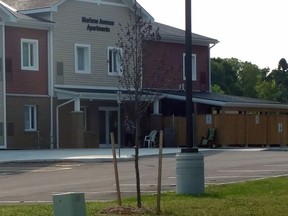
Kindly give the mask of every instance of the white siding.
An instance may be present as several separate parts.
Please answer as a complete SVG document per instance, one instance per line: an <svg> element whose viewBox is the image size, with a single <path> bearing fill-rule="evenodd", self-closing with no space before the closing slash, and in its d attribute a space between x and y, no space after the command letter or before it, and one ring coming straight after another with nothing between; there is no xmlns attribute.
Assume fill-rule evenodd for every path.
<svg viewBox="0 0 288 216"><path fill-rule="evenodd" d="M128 8L122 6L106 5L81 1L67 1L59 6L58 11L53 14L53 21L56 22L54 30L54 64L55 80L56 78L56 62L64 62L64 84L73 85L88 85L108 87L117 86L118 82L117 78L108 75L107 62L107 46L115 46L118 40L119 22L124 24L129 21ZM75 74L74 65L74 43L85 44L89 44L91 47L91 74ZM82 22L82 17L112 21L116 24L112 25L100 25L98 26L110 28L110 32L92 31L87 30L88 23ZM95 26L98 24L89 24Z"/></svg>

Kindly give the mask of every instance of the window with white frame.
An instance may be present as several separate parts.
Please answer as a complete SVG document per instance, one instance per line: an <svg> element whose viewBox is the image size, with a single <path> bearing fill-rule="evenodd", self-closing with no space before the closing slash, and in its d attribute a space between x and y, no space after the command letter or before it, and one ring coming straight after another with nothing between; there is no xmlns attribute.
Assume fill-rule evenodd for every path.
<svg viewBox="0 0 288 216"><path fill-rule="evenodd" d="M191 58L192 56L192 80L195 81L197 80L197 76L196 63L197 62L196 59L196 55L194 54L192 54ZM184 52L183 57L183 79L186 80L185 71L185 61L186 55Z"/></svg>
<svg viewBox="0 0 288 216"><path fill-rule="evenodd" d="M84 44L75 44L75 48L74 46L75 52L75 73L91 73L91 50L90 45Z"/></svg>
<svg viewBox="0 0 288 216"><path fill-rule="evenodd" d="M24 115L25 121L25 131L35 131L37 128L37 109L36 105L25 105L25 111Z"/></svg>
<svg viewBox="0 0 288 216"><path fill-rule="evenodd" d="M24 70L39 70L39 53L38 48L39 50L38 44L38 40L28 39L21 39L21 69Z"/></svg>
<svg viewBox="0 0 288 216"><path fill-rule="evenodd" d="M122 51L121 48L113 47L108 47L108 74L110 75L121 74L121 69L122 71L121 64L121 55Z"/></svg>

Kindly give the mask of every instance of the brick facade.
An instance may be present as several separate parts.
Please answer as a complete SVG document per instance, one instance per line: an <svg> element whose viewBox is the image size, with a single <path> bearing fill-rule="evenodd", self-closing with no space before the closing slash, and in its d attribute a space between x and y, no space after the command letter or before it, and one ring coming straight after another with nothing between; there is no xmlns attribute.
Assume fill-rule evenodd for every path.
<svg viewBox="0 0 288 216"><path fill-rule="evenodd" d="M48 94L48 53L47 49L48 44L47 39L47 31L41 30L22 28L10 27L6 27L6 66L7 88L7 93L28 94ZM38 40L39 48L39 71L35 71L21 70L21 38Z"/></svg>
<svg viewBox="0 0 288 216"><path fill-rule="evenodd" d="M144 69L143 86L146 88L174 89L179 89L179 85L180 85L186 82L183 79L183 53L185 53L185 45L175 43L161 42L149 42L146 46L147 51L144 60ZM209 91L209 48L206 46L192 46L193 54L196 54L197 81L193 81L193 90L202 91Z"/></svg>

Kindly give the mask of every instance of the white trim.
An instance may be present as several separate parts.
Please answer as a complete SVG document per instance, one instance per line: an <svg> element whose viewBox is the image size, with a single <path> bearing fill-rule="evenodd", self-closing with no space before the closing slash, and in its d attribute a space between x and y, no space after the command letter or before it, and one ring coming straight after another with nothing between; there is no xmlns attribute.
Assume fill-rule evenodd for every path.
<svg viewBox="0 0 288 216"><path fill-rule="evenodd" d="M91 74L91 45L87 44L83 44L75 43L74 46L74 65L75 73L78 74ZM84 70L79 70L78 67L78 54L77 49L79 48L84 48L84 66ZM89 56L85 56L86 54Z"/></svg>
<svg viewBox="0 0 288 216"><path fill-rule="evenodd" d="M14 12L16 12L16 10L8 5L2 1L0 1L0 8L3 12L4 10L5 15L1 18L7 19L7 21L12 22L17 22L17 20L18 20L16 16L12 13L11 12L12 11ZM8 7L8 10L7 9ZM9 10L12 10L10 11Z"/></svg>
<svg viewBox="0 0 288 216"><path fill-rule="evenodd" d="M5 28L4 21L1 26L2 34L2 46L3 50L2 57L2 62L3 80L3 117L3 146L0 146L1 149L2 147L6 149L7 147L7 106L6 89L6 61L5 63L6 55L6 48L5 39L6 35L5 32Z"/></svg>
<svg viewBox="0 0 288 216"><path fill-rule="evenodd" d="M9 5L2 1L0 1L1 4L5 7L14 12L18 11L17 10Z"/></svg>
<svg viewBox="0 0 288 216"><path fill-rule="evenodd" d="M107 49L107 67L108 75L111 76L115 76L120 75L121 77L122 73L122 69L123 70L121 65L122 49L118 47L108 46ZM119 71L114 71L110 72L110 60L111 62L110 55L110 51L117 51L117 54L119 51L119 61L117 62L115 63L118 65L119 69ZM114 60L115 62L115 59L112 56L112 60ZM112 69L115 69L113 67L112 65ZM112 64L114 65L113 62ZM116 58L116 60L116 62L117 60Z"/></svg>
<svg viewBox="0 0 288 216"><path fill-rule="evenodd" d="M108 5L113 6L124 7L128 7L127 5L123 3L123 4L120 3L106 2L102 0L76 0L82 2L94 3L100 5Z"/></svg>
<svg viewBox="0 0 288 216"><path fill-rule="evenodd" d="M100 142L99 146L100 148L107 147L111 147L111 144L109 143L110 137L109 127L110 125L110 118L109 113L112 112L116 112L117 114L117 122L118 120L118 111L119 113L118 107L106 106L102 106L98 108L99 113L100 111L105 112L105 134L104 134L106 142L108 141L108 143L102 143ZM119 132L118 127L120 127L119 121L117 124L117 132L118 130ZM118 142L116 145L118 146ZM99 119L98 120L99 122Z"/></svg>
<svg viewBox="0 0 288 216"><path fill-rule="evenodd" d="M197 58L196 54L192 54L192 81L197 81ZM183 78L184 82L186 80L185 71L185 59L186 53L183 53Z"/></svg>
<svg viewBox="0 0 288 216"><path fill-rule="evenodd" d="M48 30L54 26L54 23L46 22L37 21L25 20L18 20L18 22L10 22L5 25L7 26L23 28L29 28L43 30Z"/></svg>
<svg viewBox="0 0 288 216"><path fill-rule="evenodd" d="M80 85L75 85L59 84L55 84L55 88L70 88L85 89L98 90L96 89L103 90L127 90L125 89L120 89L116 87L112 87L100 86L90 86L86 85L88 86L84 85L86 86ZM132 88L131 90L133 90Z"/></svg>
<svg viewBox="0 0 288 216"><path fill-rule="evenodd" d="M21 38L21 70L38 71L39 69L39 44L38 40L32 39ZM29 45L28 50L28 60L29 64L28 66L24 66L24 56L23 47L23 43L27 43ZM34 46L33 47L33 51L34 51L32 58L33 58L34 65L30 65L30 45Z"/></svg>
<svg viewBox="0 0 288 216"><path fill-rule="evenodd" d="M48 95L31 94L20 94L10 93L6 93L6 96L15 97L40 97L47 98L50 96Z"/></svg>
<svg viewBox="0 0 288 216"><path fill-rule="evenodd" d="M34 105L25 104L24 109L25 109L24 112L24 122L25 120L24 128L25 132L32 132L37 131L37 111L38 113L37 105L33 104ZM28 108L29 114L29 128L26 128L26 117L25 119L26 112L26 108ZM33 119L31 113L32 107L34 111L32 114L33 114ZM32 125L31 123L32 121ZM34 124L34 128L33 126Z"/></svg>

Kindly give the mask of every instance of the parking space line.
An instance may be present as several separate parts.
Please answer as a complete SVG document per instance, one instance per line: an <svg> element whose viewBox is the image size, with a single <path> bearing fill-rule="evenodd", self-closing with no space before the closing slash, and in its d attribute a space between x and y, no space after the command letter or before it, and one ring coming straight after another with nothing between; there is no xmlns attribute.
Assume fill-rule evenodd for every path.
<svg viewBox="0 0 288 216"><path fill-rule="evenodd" d="M234 172L283 172L287 171L288 173L288 170L277 170L271 169L273 170L218 170L218 172L227 172L225 173L229 172L233 173Z"/></svg>

